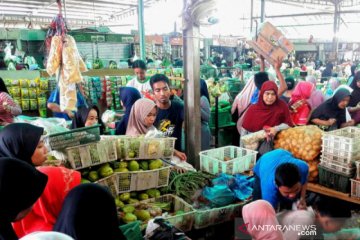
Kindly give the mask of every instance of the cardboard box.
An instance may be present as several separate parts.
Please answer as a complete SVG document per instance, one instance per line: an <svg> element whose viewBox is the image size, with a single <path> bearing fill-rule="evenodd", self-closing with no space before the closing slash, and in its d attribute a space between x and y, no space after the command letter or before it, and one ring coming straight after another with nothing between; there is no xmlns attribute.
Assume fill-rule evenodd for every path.
<svg viewBox="0 0 360 240"><path fill-rule="evenodd" d="M253 40L248 41L249 45L259 54L263 55L266 60L271 64L274 64L275 60L279 57L283 58L287 56L294 48L293 44L289 40L285 38L283 34L269 22L264 22L258 30L257 37L255 36Z"/></svg>

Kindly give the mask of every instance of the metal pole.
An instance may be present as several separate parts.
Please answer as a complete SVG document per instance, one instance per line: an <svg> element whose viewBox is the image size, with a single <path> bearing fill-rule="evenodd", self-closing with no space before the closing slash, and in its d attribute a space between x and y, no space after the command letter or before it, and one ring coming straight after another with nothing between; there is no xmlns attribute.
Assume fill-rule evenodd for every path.
<svg viewBox="0 0 360 240"><path fill-rule="evenodd" d="M333 41L333 48L334 60L337 61L338 49L338 34L340 22L340 6L337 0L336 2L335 0L334 4L335 6L334 17L333 34L334 32Z"/></svg>
<svg viewBox="0 0 360 240"><path fill-rule="evenodd" d="M250 16L251 14L250 19L250 33L254 32L253 31L253 11L254 5L253 0L251 0L251 3Z"/></svg>
<svg viewBox="0 0 360 240"><path fill-rule="evenodd" d="M185 99L185 128L186 150L189 163L194 165L196 169L199 169L200 162L199 161L199 153L201 150L201 126L200 95L200 42L199 38L200 34L199 26L195 25L192 21L186 18L183 13L183 22L187 24L183 31L183 35L184 41L183 45L184 55ZM187 0L184 0L184 4L186 5Z"/></svg>
<svg viewBox="0 0 360 240"><path fill-rule="evenodd" d="M138 28L139 36L140 54L140 58L145 61L146 57L146 53L145 38L144 18L144 4L143 0L138 0Z"/></svg>
<svg viewBox="0 0 360 240"><path fill-rule="evenodd" d="M261 23L264 22L265 14L265 0L261 0Z"/></svg>

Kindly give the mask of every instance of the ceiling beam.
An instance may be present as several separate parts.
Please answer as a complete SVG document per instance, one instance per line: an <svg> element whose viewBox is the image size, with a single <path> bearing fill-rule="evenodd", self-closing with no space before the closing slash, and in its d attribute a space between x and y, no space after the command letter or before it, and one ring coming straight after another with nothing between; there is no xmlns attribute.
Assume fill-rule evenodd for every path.
<svg viewBox="0 0 360 240"><path fill-rule="evenodd" d="M332 15L335 13L329 12L315 12L311 13L301 13L293 14L275 15L267 15L264 17L269 18L281 18L298 17L310 16L327 15ZM338 13L343 14L359 14L360 12L360 10L347 10L345 11L341 11ZM254 19L258 19L261 17L257 16L256 16L252 18ZM251 18L240 18L243 20L248 20Z"/></svg>

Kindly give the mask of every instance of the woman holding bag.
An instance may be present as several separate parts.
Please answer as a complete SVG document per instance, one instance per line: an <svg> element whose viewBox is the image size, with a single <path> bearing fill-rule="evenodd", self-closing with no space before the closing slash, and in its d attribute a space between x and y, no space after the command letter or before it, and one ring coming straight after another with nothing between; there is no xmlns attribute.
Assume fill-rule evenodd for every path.
<svg viewBox="0 0 360 240"><path fill-rule="evenodd" d="M312 83L302 81L304 82L299 82L294 91L289 102L290 111L291 115L291 118L295 126L296 125L306 125L308 122L311 111L311 107L309 103L307 102L308 100L311 96L314 89L314 85Z"/></svg>

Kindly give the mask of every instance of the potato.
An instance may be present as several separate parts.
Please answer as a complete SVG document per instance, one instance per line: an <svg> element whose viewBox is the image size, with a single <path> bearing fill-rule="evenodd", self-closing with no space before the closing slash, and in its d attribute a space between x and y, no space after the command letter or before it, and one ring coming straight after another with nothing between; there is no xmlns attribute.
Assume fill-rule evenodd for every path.
<svg viewBox="0 0 360 240"><path fill-rule="evenodd" d="M289 151L293 153L295 157L302 159L306 161L311 161L315 159L320 153L322 146L322 131L315 126L303 126L292 128L285 130L281 131L277 136L275 142L275 148L281 148Z"/></svg>

